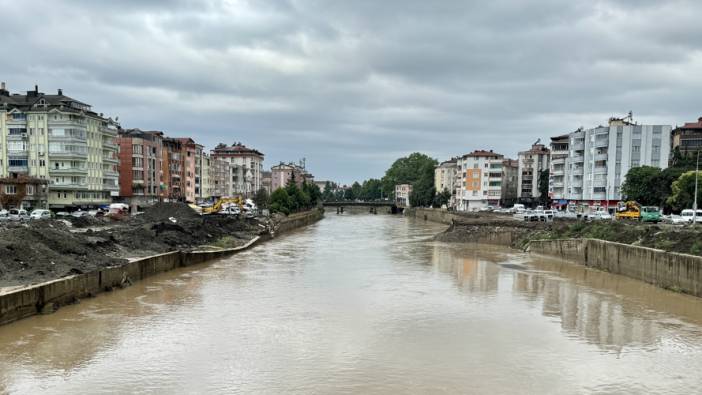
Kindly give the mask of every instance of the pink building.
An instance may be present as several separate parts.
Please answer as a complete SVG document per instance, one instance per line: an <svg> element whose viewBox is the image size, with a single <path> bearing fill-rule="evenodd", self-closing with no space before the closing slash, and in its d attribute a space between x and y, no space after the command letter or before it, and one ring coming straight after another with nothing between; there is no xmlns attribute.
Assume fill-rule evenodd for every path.
<svg viewBox="0 0 702 395"><path fill-rule="evenodd" d="M297 185L301 186L304 181L311 182L313 181L313 176L302 167L298 165L290 163L289 164L279 163L281 164L271 167L271 191L275 191L279 188L284 187L294 178Z"/></svg>

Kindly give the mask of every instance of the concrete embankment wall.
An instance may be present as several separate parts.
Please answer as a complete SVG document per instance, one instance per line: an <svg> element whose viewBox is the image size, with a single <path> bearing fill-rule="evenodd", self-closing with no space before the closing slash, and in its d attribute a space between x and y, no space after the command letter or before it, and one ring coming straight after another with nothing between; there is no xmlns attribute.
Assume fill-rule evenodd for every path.
<svg viewBox="0 0 702 395"><path fill-rule="evenodd" d="M461 217L446 210L435 209L419 208L409 208L404 210L405 216L408 216L433 222L441 223L445 224L450 225L454 219Z"/></svg>
<svg viewBox="0 0 702 395"><path fill-rule="evenodd" d="M531 241L528 248L530 252L557 257L602 270L640 280L663 288L670 289L702 297L702 257L684 254L673 253L655 249L593 239L565 239L561 240L545 240Z"/></svg>
<svg viewBox="0 0 702 395"><path fill-rule="evenodd" d="M59 279L18 289L14 288L10 292L0 293L0 326L44 312L51 312L60 306L73 303L82 298L93 296L101 292L124 286L159 273L216 259L226 257L247 249L262 241L271 239L267 234L253 239L245 245L234 248L210 251L175 251L134 260L120 266L106 268L96 271ZM276 228L275 234L279 235L293 229L311 224L321 219L324 213L320 210L294 214L282 220Z"/></svg>

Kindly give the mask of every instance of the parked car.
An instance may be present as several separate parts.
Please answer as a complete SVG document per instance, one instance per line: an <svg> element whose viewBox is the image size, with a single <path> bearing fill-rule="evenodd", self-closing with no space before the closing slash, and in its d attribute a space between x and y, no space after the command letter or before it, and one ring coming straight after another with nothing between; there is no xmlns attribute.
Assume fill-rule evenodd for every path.
<svg viewBox="0 0 702 395"><path fill-rule="evenodd" d="M90 215L88 211L83 211L79 210L71 213L71 217L72 216L76 218L85 217L91 216Z"/></svg>
<svg viewBox="0 0 702 395"><path fill-rule="evenodd" d="M663 220L663 222L670 224L676 225L680 225L689 224L690 220L680 215L670 214L672 215L666 216Z"/></svg>
<svg viewBox="0 0 702 395"><path fill-rule="evenodd" d="M30 218L29 215L26 210L22 209L11 209L8 214L8 218L12 221L21 221L26 220Z"/></svg>
<svg viewBox="0 0 702 395"><path fill-rule="evenodd" d="M30 214L30 219L34 220L43 219L51 219L52 217L51 211L44 209L34 209Z"/></svg>
<svg viewBox="0 0 702 395"><path fill-rule="evenodd" d="M597 221L608 220L612 220L612 215L605 211L595 211L597 212L591 214L587 216L587 220Z"/></svg>
<svg viewBox="0 0 702 395"><path fill-rule="evenodd" d="M0 220L5 220L9 219L9 212L7 210L3 209L1 210L0 211Z"/></svg>
<svg viewBox="0 0 702 395"><path fill-rule="evenodd" d="M510 210L510 212L516 214L525 212L525 206L522 204L515 204Z"/></svg>
<svg viewBox="0 0 702 395"><path fill-rule="evenodd" d="M233 205L221 209L218 213L218 214L227 215L240 215L241 211L238 206L234 205Z"/></svg>
<svg viewBox="0 0 702 395"><path fill-rule="evenodd" d="M61 211L56 213L56 217L65 218L70 216L70 213L65 211Z"/></svg>

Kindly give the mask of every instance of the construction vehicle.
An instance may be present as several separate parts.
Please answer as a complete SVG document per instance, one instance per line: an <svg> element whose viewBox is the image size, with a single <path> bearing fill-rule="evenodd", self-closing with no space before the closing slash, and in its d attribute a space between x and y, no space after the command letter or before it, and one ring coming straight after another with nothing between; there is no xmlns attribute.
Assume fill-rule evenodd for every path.
<svg viewBox="0 0 702 395"><path fill-rule="evenodd" d="M639 220L641 217L641 206L637 202L633 201L628 201L624 202L618 202L615 217L618 220L624 219L631 220Z"/></svg>
<svg viewBox="0 0 702 395"><path fill-rule="evenodd" d="M228 207L232 205L235 205L241 208L242 202L241 198L237 197L231 198L221 198L216 201L212 206L203 208L202 211L203 214L210 214L217 213L224 208Z"/></svg>
<svg viewBox="0 0 702 395"><path fill-rule="evenodd" d="M645 206L641 208L641 216L640 218L642 222L650 222L657 223L661 221L661 216L660 209L655 206Z"/></svg>

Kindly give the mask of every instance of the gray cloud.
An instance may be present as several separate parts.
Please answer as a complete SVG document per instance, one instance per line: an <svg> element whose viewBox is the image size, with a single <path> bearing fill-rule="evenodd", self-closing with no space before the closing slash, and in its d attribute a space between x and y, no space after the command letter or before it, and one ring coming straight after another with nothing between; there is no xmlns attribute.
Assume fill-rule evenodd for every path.
<svg viewBox="0 0 702 395"><path fill-rule="evenodd" d="M397 157L417 150L441 159L479 148L492 149L512 156L535 140L604 122L608 116L633 110L638 121L677 124L697 118L700 114L698 95L702 82L701 25L696 20L702 5L694 1L631 1L498 0L489 2L403 0L393 1L252 0L164 1L36 1L27 5L1 0L3 48L0 77L15 91L27 90L37 82L45 92L59 88L93 105L97 111L119 116L123 126L160 129L174 136L192 136L210 147L219 142L242 141L265 152L268 164L305 157L318 178L344 181L377 176Z"/></svg>

